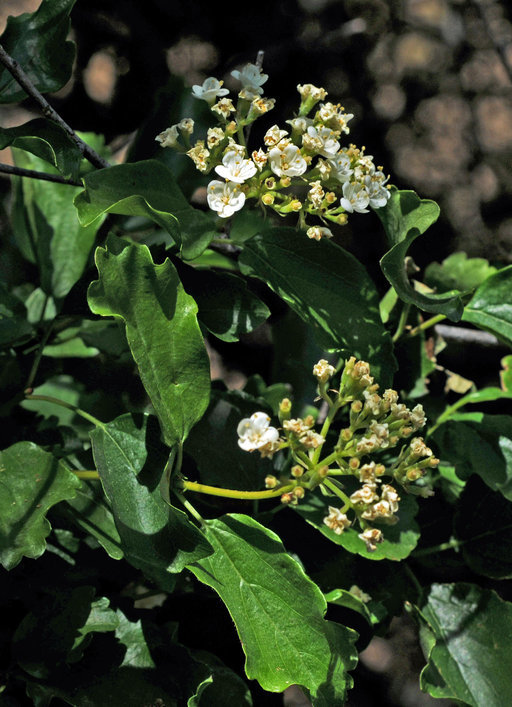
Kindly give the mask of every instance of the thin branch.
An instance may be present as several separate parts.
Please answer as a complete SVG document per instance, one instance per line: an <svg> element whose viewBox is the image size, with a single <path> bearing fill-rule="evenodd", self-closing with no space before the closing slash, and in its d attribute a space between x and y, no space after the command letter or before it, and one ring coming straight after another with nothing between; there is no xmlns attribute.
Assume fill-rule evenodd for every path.
<svg viewBox="0 0 512 707"><path fill-rule="evenodd" d="M38 171L21 168L2 163L0 163L0 175L5 174L31 178L69 185L81 187L83 186L81 182L66 178L61 176Z"/></svg>
<svg viewBox="0 0 512 707"><path fill-rule="evenodd" d="M12 75L17 82L26 92L30 96L37 102L45 116L58 124L75 144L83 155L96 167L100 169L111 166L100 155L83 141L79 137L46 100L33 84L18 62L10 56L0 43L0 61Z"/></svg>
<svg viewBox="0 0 512 707"><path fill-rule="evenodd" d="M495 347L506 346L493 335L487 332L479 330L453 326L437 324L434 331L444 339L455 342L481 345L482 346Z"/></svg>

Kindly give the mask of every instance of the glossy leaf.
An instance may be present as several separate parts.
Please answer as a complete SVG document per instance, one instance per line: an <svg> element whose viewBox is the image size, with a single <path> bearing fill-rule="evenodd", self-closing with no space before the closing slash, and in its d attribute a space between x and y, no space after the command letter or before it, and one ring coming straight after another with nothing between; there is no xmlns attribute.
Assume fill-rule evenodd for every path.
<svg viewBox="0 0 512 707"><path fill-rule="evenodd" d="M415 290L409 279L405 260L412 243L436 221L439 215L439 207L434 201L421 199L412 191L400 191L392 188L391 197L385 207L375 210L381 220L385 229L390 249L381 260L381 266L384 274L404 302L413 304L423 311L444 314L455 322L462 317L463 305L459 293L454 291L440 294L423 293Z"/></svg>
<svg viewBox="0 0 512 707"><path fill-rule="evenodd" d="M77 0L43 0L38 10L15 17L9 17L6 28L1 38L1 42L4 48L21 66L31 81L41 93L57 91L70 79L75 52L75 45L66 39L70 28L69 15ZM2 64L0 68L0 103L16 103L27 97L25 92Z"/></svg>
<svg viewBox="0 0 512 707"><path fill-rule="evenodd" d="M477 290L464 310L463 320L471 323L494 334L501 340L512 346L512 265L504 268L486 280Z"/></svg>
<svg viewBox="0 0 512 707"><path fill-rule="evenodd" d="M444 292L455 289L466 291L474 290L489 277L497 272L496 268L490 265L485 258L468 258L466 252L458 252L448 256L442 263L432 262L425 270L425 283L439 292Z"/></svg>
<svg viewBox="0 0 512 707"><path fill-rule="evenodd" d="M246 674L251 679L257 679L264 689L279 693L291 684L299 684L308 690L316 707L341 707L344 703L346 690L352 683L346 672L354 667L356 658L353 647L355 635L351 630L323 619L327 603L320 590L304 573L300 565L287 554L277 536L247 516L235 514L207 522L207 535L215 550L215 554L189 567L199 580L213 588L225 603L236 626L246 657Z"/></svg>
<svg viewBox="0 0 512 707"><path fill-rule="evenodd" d="M42 288L46 294L58 299L63 299L81 276L88 261L101 220L86 227L80 225L72 201L73 196L80 190L72 186L25 178L16 180L13 220L17 243L24 256L39 267ZM58 172L45 162L32 154L18 150L13 150L16 166L48 172Z"/></svg>
<svg viewBox="0 0 512 707"><path fill-rule="evenodd" d="M37 558L46 550L46 539L52 528L45 516L50 508L61 501L73 498L80 486L80 481L61 462L31 442L19 442L0 453L0 562L7 569L13 569L24 557Z"/></svg>
<svg viewBox="0 0 512 707"><path fill-rule="evenodd" d="M436 422L436 428L443 423L453 417L456 411L467 405L480 403L491 402L502 399L512 398L512 390L506 390L494 387L488 387L480 390L472 391L458 400L452 405L447 407L443 413L438 418Z"/></svg>
<svg viewBox="0 0 512 707"><path fill-rule="evenodd" d="M93 172L84 177L85 190L76 197L75 203L81 223L85 226L91 224L100 216L107 213L134 216L143 216L150 219L167 231L178 245L184 258L190 260L200 255L216 235L211 217L190 205L177 184L171 171L161 163L155 160L147 160L132 164L124 164Z"/></svg>
<svg viewBox="0 0 512 707"><path fill-rule="evenodd" d="M417 544L420 536L419 528L414 518L418 510L417 500L404 492L400 492L401 499L398 512L399 522L393 526L378 525L384 534L385 540L377 546L376 551L370 552L366 549L366 544L358 536L359 530L355 527L347 528L340 536L328 528L323 521L328 514L328 505L336 505L333 499L311 493L293 509L328 539L350 552L355 553L372 560L381 560L385 559L397 561L404 559L413 551Z"/></svg>
<svg viewBox="0 0 512 707"><path fill-rule="evenodd" d="M470 584L433 584L425 605L421 609L421 616L426 621L435 641L428 657L429 662L420 679L422 689L429 692L433 697L453 698L473 707L502 707L512 693L512 673L509 667L510 636L512 632L512 604L502 600L492 591Z"/></svg>
<svg viewBox="0 0 512 707"><path fill-rule="evenodd" d="M100 278L90 285L88 293L89 306L96 315L120 317L125 322L128 342L142 381L160 421L166 443L170 446L185 439L193 425L200 419L208 404L210 383L209 362L196 317L197 307L193 299L185 293L174 267L168 259L162 265L155 265L147 247L111 237L107 240L107 249L97 248L96 263Z"/></svg>
<svg viewBox="0 0 512 707"><path fill-rule="evenodd" d="M249 290L244 280L230 273L219 273L207 270L197 271L192 268L180 268L180 276L187 293L193 297L198 306L198 317L201 322L213 334L223 341L230 342L238 341L240 336L250 332L263 323L270 315L270 310L258 297Z"/></svg>
<svg viewBox="0 0 512 707"><path fill-rule="evenodd" d="M441 449L442 457L455 465L457 475L462 479L467 479L472 474L478 474L492 490L501 492L507 499L512 500L512 416L502 415L488 415L481 413L456 413L434 433L434 439Z"/></svg>
<svg viewBox="0 0 512 707"><path fill-rule="evenodd" d="M74 498L68 500L69 509L63 508L61 512L88 534L95 538L112 559L121 559L124 555L121 546L121 542L112 513L105 501L102 493L97 491L101 488L99 482L94 482L94 486L83 483Z"/></svg>
<svg viewBox="0 0 512 707"><path fill-rule="evenodd" d="M463 556L468 566L476 573L499 579L512 578L512 538L510 531L512 524L512 502L508 500L498 491L492 491L478 476L472 476L467 483L460 497L454 520L454 530L456 539L461 541Z"/></svg>
<svg viewBox="0 0 512 707"><path fill-rule="evenodd" d="M288 228L273 228L252 238L245 245L239 261L242 272L263 279L305 321L313 327L321 346L328 350L340 352L344 355L354 355L370 362L379 381L384 385L391 381L391 377L396 368L390 336L385 330L380 319L378 296L372 281L361 264L350 254L337 245L324 240L319 242L308 239L303 232Z"/></svg>
<svg viewBox="0 0 512 707"><path fill-rule="evenodd" d="M110 503L121 542L121 546L127 560L134 566L140 569L161 588L171 590L174 583L173 574L181 571L185 565L207 556L211 551L211 547L201 532L190 522L185 514L164 501L159 486L167 459L166 451L160 442L157 421L153 416L127 414L91 432L94 458L106 496Z"/></svg>
<svg viewBox="0 0 512 707"><path fill-rule="evenodd" d="M57 168L62 176L74 179L78 178L82 154L75 143L71 140L60 126L52 121L43 119L34 119L20 126L12 128L0 128L0 149L10 146L26 151Z"/></svg>
<svg viewBox="0 0 512 707"><path fill-rule="evenodd" d="M366 599L364 601L354 592L341 589L334 589L325 595L326 601L331 604L349 609L358 613L366 620L369 626L376 625L380 622L387 612L382 605L378 602Z"/></svg>

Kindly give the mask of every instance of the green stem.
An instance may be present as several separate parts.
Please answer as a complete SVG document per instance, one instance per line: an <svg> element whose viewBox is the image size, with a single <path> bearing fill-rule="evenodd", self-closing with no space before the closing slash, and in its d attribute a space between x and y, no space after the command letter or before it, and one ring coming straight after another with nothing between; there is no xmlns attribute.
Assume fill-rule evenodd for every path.
<svg viewBox="0 0 512 707"><path fill-rule="evenodd" d="M100 478L99 473L95 470L82 470L80 471L73 471L73 472L78 478L85 479L98 479Z"/></svg>
<svg viewBox="0 0 512 707"><path fill-rule="evenodd" d="M294 488L293 484L276 489L272 489L265 491L243 491L214 487L186 480L182 481L184 491L187 490L210 495L243 500L263 500L278 497Z"/></svg>
<svg viewBox="0 0 512 707"><path fill-rule="evenodd" d="M342 500L344 501L344 507L341 509L343 513L345 509L353 506L348 496L335 484L327 478L321 483L336 495Z"/></svg>
<svg viewBox="0 0 512 707"><path fill-rule="evenodd" d="M407 562L403 564L406 573L411 580L418 594L418 597L421 598L424 592L423 588L421 584L414 573L408 565Z"/></svg>
<svg viewBox="0 0 512 707"><path fill-rule="evenodd" d="M402 335L406 324L410 309L410 304L404 304L400 316L397 328L395 333L392 338L393 343L398 341Z"/></svg>
<svg viewBox="0 0 512 707"><path fill-rule="evenodd" d="M42 395L25 394L25 399L32 400L38 400L52 403L73 411L78 415L92 423L97 427L104 428L105 424L86 412L74 405L50 396Z"/></svg>
<svg viewBox="0 0 512 707"><path fill-rule="evenodd" d="M414 328L409 332L409 336L415 336L422 331L430 328L436 324L446 319L446 315L438 314L423 322L419 325Z"/></svg>
<svg viewBox="0 0 512 707"><path fill-rule="evenodd" d="M175 494L178 498L182 504L190 513L201 525L204 525L204 520L200 514L188 500L175 488L173 490Z"/></svg>

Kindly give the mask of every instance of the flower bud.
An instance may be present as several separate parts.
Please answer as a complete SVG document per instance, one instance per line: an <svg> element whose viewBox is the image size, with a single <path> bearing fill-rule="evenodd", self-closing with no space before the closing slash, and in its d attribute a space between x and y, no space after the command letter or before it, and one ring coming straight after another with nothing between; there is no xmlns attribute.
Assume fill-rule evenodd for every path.
<svg viewBox="0 0 512 707"><path fill-rule="evenodd" d="M265 477L265 487L268 489L272 489L277 487L278 481L276 477L272 475L269 475Z"/></svg>
<svg viewBox="0 0 512 707"><path fill-rule="evenodd" d="M350 469L354 470L354 471L358 469L360 465L360 460L356 457L352 457L349 461L349 465Z"/></svg>
<svg viewBox="0 0 512 707"><path fill-rule="evenodd" d="M262 203L267 206L269 206L273 204L275 200L275 195L269 192L266 192L261 198Z"/></svg>
<svg viewBox="0 0 512 707"><path fill-rule="evenodd" d="M304 473L304 469L300 465L296 465L292 467L291 471L291 475L295 478L300 478Z"/></svg>
<svg viewBox="0 0 512 707"><path fill-rule="evenodd" d="M353 437L353 433L351 429L349 428L344 428L341 432L341 439L346 442L350 441Z"/></svg>

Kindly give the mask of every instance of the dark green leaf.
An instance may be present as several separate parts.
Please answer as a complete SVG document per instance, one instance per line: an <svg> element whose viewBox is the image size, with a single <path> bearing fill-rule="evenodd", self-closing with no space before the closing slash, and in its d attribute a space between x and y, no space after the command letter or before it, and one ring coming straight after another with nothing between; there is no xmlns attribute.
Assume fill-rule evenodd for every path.
<svg viewBox="0 0 512 707"><path fill-rule="evenodd" d="M187 707L225 707L229 705L236 705L236 707L251 707L253 703L249 689L243 680L214 656L201 651L194 653L194 658L204 663L210 673L207 678L198 685L196 693L187 700Z"/></svg>
<svg viewBox="0 0 512 707"><path fill-rule="evenodd" d="M108 213L147 217L166 230L180 247L184 259L191 260L200 255L216 235L211 217L203 212L190 206L176 182L171 172L162 164L154 159L131 164L124 164L96 171L84 177L85 190L76 197L75 202L81 223L85 226L93 223L100 215Z"/></svg>
<svg viewBox="0 0 512 707"><path fill-rule="evenodd" d="M431 200L422 200L412 191L399 191L393 187L391 197L386 206L375 211L384 225L390 249L381 260L381 266L385 275L403 301L413 304L423 311L445 314L449 318L457 322L462 316L463 306L459 293L453 291L441 294L427 294L416 291L411 284L407 272L405 259L412 243L436 221L439 215L439 206Z"/></svg>
<svg viewBox="0 0 512 707"><path fill-rule="evenodd" d="M78 147L56 123L43 119L34 119L20 126L8 129L0 128L0 149L10 146L24 150L32 154L56 168L65 177L74 179L78 178L82 154Z"/></svg>
<svg viewBox="0 0 512 707"><path fill-rule="evenodd" d="M372 281L361 264L350 254L337 245L325 240L318 242L308 239L303 232L288 228L274 228L254 237L245 244L239 263L243 273L256 276L263 280L309 324L314 328L321 346L328 350L340 352L344 355L354 355L370 362L379 381L384 385L391 381L392 374L396 369L390 336L385 330L380 319L378 296Z"/></svg>
<svg viewBox="0 0 512 707"><path fill-rule="evenodd" d="M458 400L452 405L447 407L437 420L436 424L436 428L443 423L453 417L457 410L467 405L494 401L508 398L512 398L512 390L506 390L494 387L488 387L480 390L472 391Z"/></svg>
<svg viewBox="0 0 512 707"><path fill-rule="evenodd" d="M246 657L246 674L251 679L257 679L264 689L279 693L290 685L298 684L310 691L315 707L342 707L347 689L352 684L347 672L355 666L356 657L353 647L355 633L341 625L325 621L326 601L320 590L304 573L300 565L287 554L278 537L251 518L243 515L227 515L220 519L209 521L207 535L215 550L213 555L189 568L203 582L213 588L225 603L235 623Z"/></svg>
<svg viewBox="0 0 512 707"><path fill-rule="evenodd" d="M63 464L31 442L19 442L0 453L0 562L7 569L11 569L19 563L23 556L35 558L43 554L46 547L46 539L51 529L50 523L46 520L46 514L51 507L63 500L73 498L81 482Z"/></svg>
<svg viewBox="0 0 512 707"><path fill-rule="evenodd" d="M492 490L501 492L507 499L512 500L512 416L500 415L488 415L481 413L453 414L451 419L440 426L434 434L434 439L441 449L442 457L455 464L457 475L464 480L472 474L478 474Z"/></svg>
<svg viewBox="0 0 512 707"><path fill-rule="evenodd" d="M174 267L168 259L162 265L155 265L148 247L129 243L109 236L106 249L98 248L96 252L96 262L100 278L89 286L88 301L92 311L103 316L117 316L125 321L127 339L143 383L161 423L165 441L170 446L185 439L193 426L202 416L208 404L210 384L209 361L196 317L197 307L193 299L185 293Z"/></svg>
<svg viewBox="0 0 512 707"><path fill-rule="evenodd" d="M97 230L101 224L101 220L86 227L80 225L72 201L74 195L80 190L72 186L25 178L21 178L15 190L15 199L13 217L17 242L24 257L39 266L42 288L47 295L52 295L57 299L64 298L83 273L93 246ZM30 153L14 150L15 162L20 167L56 173L54 169Z"/></svg>
<svg viewBox="0 0 512 707"><path fill-rule="evenodd" d="M71 508L63 511L72 521L86 532L94 537L111 557L115 559L120 559L124 556L121 547L121 540L117 531L112 513L105 502L102 492L98 493L95 488L83 483L75 498L67 500ZM99 487L97 481L94 486Z"/></svg>
<svg viewBox="0 0 512 707"><path fill-rule="evenodd" d="M476 573L499 579L512 578L512 536L510 532L512 525L512 503L497 491L493 491L476 476L472 476L468 481L460 497L454 521L455 538L462 543L463 556L469 567Z"/></svg>
<svg viewBox="0 0 512 707"><path fill-rule="evenodd" d="M358 613L367 621L370 626L378 624L387 613L382 604L367 599L364 601L354 592L341 589L335 589L324 596L328 603L347 608Z"/></svg>
<svg viewBox="0 0 512 707"><path fill-rule="evenodd" d="M33 330L31 325L27 320L27 313L24 304L15 296L7 291L7 288L0 281L0 347L11 346L21 344L29 340L33 334Z"/></svg>
<svg viewBox="0 0 512 707"><path fill-rule="evenodd" d="M347 528L340 536L325 525L324 518L329 514L328 506L333 505L333 499L311 493L293 509L308 522L330 540L350 552L358 554L368 559L377 560L387 559L397 561L402 560L410 554L416 546L420 536L419 528L414 518L418 510L417 502L413 497L402 492L398 514L399 520L397 524L393 526L379 525L386 539L378 545L375 551L369 553L363 540L358 537L359 530L354 527Z"/></svg>
<svg viewBox="0 0 512 707"><path fill-rule="evenodd" d="M439 292L444 292L455 289L466 291L474 290L489 277L497 272L496 268L490 265L486 259L480 258L468 258L465 252L460 252L449 255L441 264L433 261L425 270L425 284Z"/></svg>
<svg viewBox="0 0 512 707"><path fill-rule="evenodd" d="M52 397L74 406L79 404L81 393L83 390L83 385L73 380L70 376L62 375L51 378L42 385L34 389L33 393L36 395L42 395ZM23 408L36 412L46 418L53 416L57 418L59 425L66 426L70 426L76 422L78 417L74 411L54 403L45 401L25 399L21 404Z"/></svg>
<svg viewBox="0 0 512 707"><path fill-rule="evenodd" d="M171 573L178 573L188 564L206 556L211 552L211 548L204 536L188 519L185 514L164 501L159 486L167 458L166 449L161 445L156 417L127 414L102 427L98 427L91 432L94 458L107 497L111 505L123 552L130 563L140 569L163 589L172 590L174 580Z"/></svg>
<svg viewBox="0 0 512 707"><path fill-rule="evenodd" d="M512 605L501 600L494 592L469 584L433 584L425 605L421 609L421 616L426 621L435 641L428 657L429 662L420 679L422 689L429 692L432 696L457 699L473 707L503 707L512 693L512 673L509 666L510 638L512 631Z"/></svg>
<svg viewBox="0 0 512 707"><path fill-rule="evenodd" d="M512 264L488 278L477 290L464 310L463 320L471 323L494 334L506 343L512 346Z"/></svg>
<svg viewBox="0 0 512 707"><path fill-rule="evenodd" d="M69 15L76 0L44 0L36 12L8 18L7 27L1 38L1 42L5 50L19 63L30 80L41 93L57 91L70 79L76 49L71 41L66 41L70 26ZM0 103L16 103L26 98L26 93L2 64L0 68Z"/></svg>
<svg viewBox="0 0 512 707"><path fill-rule="evenodd" d="M248 289L244 280L230 273L218 273L207 270L196 270L192 268L180 268L180 275L185 289L195 300L198 306L198 319L205 325L209 331L220 339L229 342L237 341L241 334L245 334L253 330L265 321L270 315L270 311L264 303Z"/></svg>

